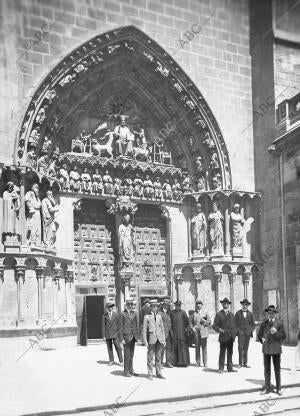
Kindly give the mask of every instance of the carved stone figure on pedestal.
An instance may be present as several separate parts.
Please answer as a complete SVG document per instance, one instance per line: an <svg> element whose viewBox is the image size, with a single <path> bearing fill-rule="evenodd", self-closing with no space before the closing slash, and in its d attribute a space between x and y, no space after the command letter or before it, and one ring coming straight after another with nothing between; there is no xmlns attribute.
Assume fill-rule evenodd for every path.
<svg viewBox="0 0 300 416"><path fill-rule="evenodd" d="M212 170L219 169L220 166L219 163L217 154L214 152L211 157L210 163L210 167Z"/></svg>
<svg viewBox="0 0 300 416"><path fill-rule="evenodd" d="M198 156L195 163L196 165L196 169L198 173L202 173L204 171L204 167L203 163L202 158L201 156Z"/></svg>
<svg viewBox="0 0 300 416"><path fill-rule="evenodd" d="M34 149L32 149L28 151L26 157L26 165L30 166L35 169L37 165L37 159L36 154Z"/></svg>
<svg viewBox="0 0 300 416"><path fill-rule="evenodd" d="M133 156L133 143L134 137L127 126L126 125L126 116L121 114L120 119L120 125L116 126L114 130L114 136L116 140L116 155L119 156Z"/></svg>
<svg viewBox="0 0 300 416"><path fill-rule="evenodd" d="M121 196L123 194L123 190L121 184L122 183L121 179L116 177L114 180L114 186L113 184L114 191L114 195L119 196Z"/></svg>
<svg viewBox="0 0 300 416"><path fill-rule="evenodd" d="M144 130L142 127L139 127L139 131L134 131L134 133L136 137L136 142L137 146L134 147L134 159L138 159L142 160L149 161L149 151L147 147L147 143Z"/></svg>
<svg viewBox="0 0 300 416"><path fill-rule="evenodd" d="M174 184L172 185L173 195L173 196L175 200L179 200L182 194L182 190L181 185L176 177L174 180Z"/></svg>
<svg viewBox="0 0 300 416"><path fill-rule="evenodd" d="M157 199L162 199L163 195L162 189L162 185L160 181L159 177L157 177L153 184L154 188L154 197Z"/></svg>
<svg viewBox="0 0 300 416"><path fill-rule="evenodd" d="M133 181L133 196L138 197L142 197L143 195L143 182L139 176L139 175L137 172L135 179Z"/></svg>
<svg viewBox="0 0 300 416"><path fill-rule="evenodd" d="M70 187L70 181L69 174L67 170L67 165L65 164L63 164L59 171L59 180L61 184L61 189L64 191L69 191Z"/></svg>
<svg viewBox="0 0 300 416"><path fill-rule="evenodd" d="M111 195L113 194L113 181L111 176L109 174L107 169L103 178L103 182L104 194Z"/></svg>
<svg viewBox="0 0 300 416"><path fill-rule="evenodd" d="M118 231L119 245L119 250L120 264L121 268L128 268L132 267L134 259L134 248L135 244L134 237L134 231L132 226L130 223L130 214L125 214L123 218L123 223L119 227Z"/></svg>
<svg viewBox="0 0 300 416"><path fill-rule="evenodd" d="M32 185L32 189L25 194L25 200L27 223L27 241L29 245L41 245L41 201L39 197L39 187L37 183Z"/></svg>
<svg viewBox="0 0 300 416"><path fill-rule="evenodd" d="M96 194L102 194L103 188L102 178L100 174L99 173L99 169L96 169L94 174L92 176L92 192Z"/></svg>
<svg viewBox="0 0 300 416"><path fill-rule="evenodd" d="M54 198L51 190L48 190L45 197L42 202L42 207L43 229L43 241L45 245L49 247L53 247L56 239L56 232L58 227L58 223L55 219L55 215L59 210L59 209Z"/></svg>
<svg viewBox="0 0 300 416"><path fill-rule="evenodd" d="M213 206L213 212L209 214L208 220L210 227L210 238L211 244L212 254L223 254L224 239L224 235L223 226L224 218L218 207L216 203L214 203Z"/></svg>
<svg viewBox="0 0 300 416"><path fill-rule="evenodd" d="M20 235L20 225L19 218L20 202L19 195L18 195L12 182L8 182L6 191L3 194L3 216L2 218L3 222L2 229L4 240L5 242L10 238L14 238L14 237L18 239Z"/></svg>
<svg viewBox="0 0 300 416"><path fill-rule="evenodd" d="M220 173L218 171L212 178L212 188L215 189L221 189L222 187L222 178Z"/></svg>
<svg viewBox="0 0 300 416"><path fill-rule="evenodd" d="M204 176L200 176L197 181L197 189L198 193L200 191L206 190L206 183L205 178Z"/></svg>
<svg viewBox="0 0 300 416"><path fill-rule="evenodd" d="M188 174L184 178L184 179L182 183L182 188L184 193L193 192L192 186L191 179Z"/></svg>
<svg viewBox="0 0 300 416"><path fill-rule="evenodd" d="M196 206L196 213L191 221L191 229L192 251L192 255L198 255L196 254L203 255L204 250L207 246L207 224L205 216L202 210L201 205L199 202Z"/></svg>
<svg viewBox="0 0 300 416"><path fill-rule="evenodd" d="M164 195L166 200L172 200L173 195L172 188L170 184L168 179L166 179L162 189L163 189Z"/></svg>
<svg viewBox="0 0 300 416"><path fill-rule="evenodd" d="M126 178L124 181L124 195L127 196L132 196L133 190L132 180L130 178Z"/></svg>
<svg viewBox="0 0 300 416"><path fill-rule="evenodd" d="M77 170L77 166L74 166L73 170L71 170L70 175L70 188L71 192L79 192L80 188L80 175L78 171Z"/></svg>
<svg viewBox="0 0 300 416"><path fill-rule="evenodd" d="M85 167L82 174L81 175L81 191L84 193L89 193L91 192L91 188L92 184L90 175L87 171L87 168Z"/></svg>
<svg viewBox="0 0 300 416"><path fill-rule="evenodd" d="M240 211L240 206L237 202L233 207L233 210L230 215L230 225L231 233L232 245L233 249L242 249L243 237L245 220L241 214Z"/></svg>
<svg viewBox="0 0 300 416"><path fill-rule="evenodd" d="M146 198L150 198L150 200L153 196L154 191L153 186L153 184L148 175L147 174L144 183L144 197Z"/></svg>

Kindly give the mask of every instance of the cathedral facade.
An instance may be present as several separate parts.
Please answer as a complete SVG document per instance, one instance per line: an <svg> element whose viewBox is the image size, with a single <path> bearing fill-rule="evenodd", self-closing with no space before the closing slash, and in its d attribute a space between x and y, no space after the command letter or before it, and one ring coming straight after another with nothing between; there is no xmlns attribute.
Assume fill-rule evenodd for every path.
<svg viewBox="0 0 300 416"><path fill-rule="evenodd" d="M31 40L34 31L28 28L29 22L42 33L39 42L21 43L16 32L14 51L20 76L16 88L22 98L8 99L19 111L8 109L5 122L8 144L1 135L2 160L0 190L1 229L0 256L0 336L25 336L42 325L51 326L53 336L75 338L80 345L104 337L102 318L106 302L114 302L120 311L126 298L132 298L138 312L146 297L180 299L186 312L193 311L196 299L201 298L211 316L218 312L221 298L230 297L232 311L237 311L241 299L248 298L252 302L256 318L260 319L264 305L263 284L264 269L261 259L261 219L263 192L255 191L253 151L249 17L248 3L231 0L210 7L204 2L187 2L138 2L133 6L127 6L120 1L111 1L105 5L63 1L49 6L44 1L26 2L14 13L23 17L22 32ZM235 13L244 23L233 30L229 24ZM7 17L12 6L5 2L1 6ZM14 65L7 54L8 73ZM177 22L183 29L176 35Z"/></svg>

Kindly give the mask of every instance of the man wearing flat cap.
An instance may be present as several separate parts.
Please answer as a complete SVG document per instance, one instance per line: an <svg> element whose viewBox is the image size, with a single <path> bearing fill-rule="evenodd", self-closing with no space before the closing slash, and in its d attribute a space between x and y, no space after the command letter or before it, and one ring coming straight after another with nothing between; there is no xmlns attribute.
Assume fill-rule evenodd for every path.
<svg viewBox="0 0 300 416"><path fill-rule="evenodd" d="M124 377L138 376L138 374L134 372L133 367L133 359L135 346L135 342L138 341L138 321L136 312L133 311L133 303L132 299L127 299L125 302L125 307L124 311L120 314L120 339L124 347Z"/></svg>
<svg viewBox="0 0 300 416"><path fill-rule="evenodd" d="M247 309L251 304L246 298L240 302L242 306L240 310L236 312L235 317L235 321L237 329L238 341L239 363L239 368L244 367L249 368L248 363L248 350L250 338L253 337L253 332L255 328L255 324L253 314Z"/></svg>
<svg viewBox="0 0 300 416"><path fill-rule="evenodd" d="M189 324L189 320L187 315L185 311L181 310L181 301L177 300L174 304L176 309L171 311L171 322L173 330L173 365L178 366L182 366L186 367L190 364L190 360L188 342Z"/></svg>
<svg viewBox="0 0 300 416"><path fill-rule="evenodd" d="M165 336L163 322L161 316L158 312L158 301L154 299L150 301L150 314L145 315L143 325L143 341L144 345L148 347L147 354L147 362L148 376L151 381L153 378L153 359L155 355L155 360L156 376L163 379L164 377L161 372L161 355L163 347L165 347Z"/></svg>
<svg viewBox="0 0 300 416"><path fill-rule="evenodd" d="M232 358L233 350L233 344L236 336L236 332L235 319L233 314L229 310L229 306L231 303L228 298L225 298L219 302L222 304L223 309L217 313L214 320L213 329L219 333L220 352L219 355L219 373L223 373L225 360L225 355L227 350L227 368L228 372L237 372L233 368Z"/></svg>
<svg viewBox="0 0 300 416"><path fill-rule="evenodd" d="M265 309L269 317L262 323L259 329L258 336L259 341L262 343L262 350L264 358L264 370L265 384L261 394L268 394L271 390L271 357L273 362L276 384L276 390L277 394L282 395L281 386L280 363L282 350L281 343L286 337L284 326L281 320L277 319L276 315L278 312L273 304Z"/></svg>
<svg viewBox="0 0 300 416"><path fill-rule="evenodd" d="M164 327L165 336L166 340L166 345L163 349L161 356L161 361L163 365L164 354L165 352L166 358L166 367L172 368L173 367L172 362L172 357L173 337L173 333L170 314L170 299L166 298L163 301L159 314L161 315Z"/></svg>
<svg viewBox="0 0 300 416"><path fill-rule="evenodd" d="M195 311L191 317L190 324L191 328L195 335L195 351L196 365L198 368L201 364L201 356L200 347L201 345L203 363L204 367L207 367L207 348L208 328L211 323L211 321L207 312L202 311L203 303L200 299L196 300Z"/></svg>
<svg viewBox="0 0 300 416"><path fill-rule="evenodd" d="M120 363L123 363L123 356L119 338L120 322L118 314L112 308L116 305L112 302L108 302L106 305L106 312L104 313L105 331L105 335L108 352L109 357L109 361L108 365L113 365L114 361L113 344L114 344L118 357Z"/></svg>

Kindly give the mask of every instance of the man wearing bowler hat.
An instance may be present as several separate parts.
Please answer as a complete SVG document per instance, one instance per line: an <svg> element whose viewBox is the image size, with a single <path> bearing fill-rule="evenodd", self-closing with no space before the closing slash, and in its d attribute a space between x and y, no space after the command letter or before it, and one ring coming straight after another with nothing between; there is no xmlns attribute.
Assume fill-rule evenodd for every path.
<svg viewBox="0 0 300 416"><path fill-rule="evenodd" d="M239 363L239 368L244 367L249 368L248 363L248 350L250 338L253 337L253 332L255 328L255 324L254 320L253 315L248 309L251 304L246 298L240 302L242 306L240 310L236 312L235 317L235 321L237 329L238 341Z"/></svg>
<svg viewBox="0 0 300 416"><path fill-rule="evenodd" d="M207 367L207 348L208 328L211 323L210 319L207 312L203 312L202 309L203 304L201 300L197 299L195 307L196 311L192 315L190 323L192 331L195 333L195 346L196 366L200 368L201 362L201 356L200 347L201 345L203 363L204 367Z"/></svg>
<svg viewBox="0 0 300 416"><path fill-rule="evenodd" d="M161 372L161 355L162 351L165 346L165 338L164 327L161 315L158 312L158 301L154 299L150 301L150 315L145 315L143 325L143 341L144 345L148 347L147 356L147 360L148 376L151 381L153 378L153 358L155 355L155 362L156 374L158 378L165 378Z"/></svg>
<svg viewBox="0 0 300 416"><path fill-rule="evenodd" d="M233 314L229 310L229 306L231 303L228 298L225 298L219 302L222 304L223 309L217 313L214 320L213 329L219 333L220 352L219 355L219 373L223 373L225 360L225 354L227 350L227 368L228 372L237 372L233 368L232 358L233 350L233 344L235 339L236 333L235 319Z"/></svg>
<svg viewBox="0 0 300 416"><path fill-rule="evenodd" d="M109 361L108 365L114 365L113 343L117 352L118 358L120 363L123 363L123 359L122 350L120 344L119 336L120 322L118 315L112 308L116 305L112 302L108 302L106 305L106 311L104 315L105 329L105 335L108 352L109 357Z"/></svg>
<svg viewBox="0 0 300 416"><path fill-rule="evenodd" d="M163 365L164 352L165 354L166 352L166 367L173 368L172 361L173 337L173 333L170 315L170 299L166 297L163 301L161 308L159 313L160 313L163 322L166 341L166 345L163 349L161 356L161 361Z"/></svg>
<svg viewBox="0 0 300 416"><path fill-rule="evenodd" d="M135 346L135 342L138 341L138 321L136 312L133 311L133 303L132 299L127 299L125 302L125 307L124 312L121 313L120 318L120 339L124 347L124 377L138 376L138 374L134 372L133 367L133 359Z"/></svg>
<svg viewBox="0 0 300 416"><path fill-rule="evenodd" d="M281 320L277 319L276 315L278 312L273 304L264 309L268 313L268 318L261 325L259 329L258 336L259 341L262 343L262 350L264 358L264 370L265 384L261 394L268 394L271 390L271 357L273 362L276 384L276 390L277 394L282 395L281 386L280 363L282 350L281 343L286 337L284 326Z"/></svg>

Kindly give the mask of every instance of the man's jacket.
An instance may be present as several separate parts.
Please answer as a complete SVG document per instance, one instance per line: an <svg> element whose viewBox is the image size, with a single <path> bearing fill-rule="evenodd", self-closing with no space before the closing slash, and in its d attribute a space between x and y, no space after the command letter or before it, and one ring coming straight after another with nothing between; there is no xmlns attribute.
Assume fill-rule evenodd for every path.
<svg viewBox="0 0 300 416"><path fill-rule="evenodd" d="M247 313L246 318L245 318L242 310L240 310L236 312L235 317L235 321L238 335L239 334L243 334L247 336L252 337L253 336L253 332L255 328L255 324L254 320L253 315L250 311L247 311Z"/></svg>
<svg viewBox="0 0 300 416"><path fill-rule="evenodd" d="M261 325L259 329L258 336L259 341L262 343L262 352L265 354L274 355L282 353L281 343L286 337L285 331L284 327L283 322L275 318L274 322L270 323L268 319L264 321ZM273 334L271 332L271 327L275 327L277 330L277 332ZM263 337L266 340L263 343Z"/></svg>
<svg viewBox="0 0 300 416"><path fill-rule="evenodd" d="M146 345L146 343L151 344L155 344L158 340L161 344L165 342L165 338L164 327L161 315L158 312L156 315L152 314L148 315L145 315L143 325L143 341Z"/></svg>
<svg viewBox="0 0 300 416"><path fill-rule="evenodd" d="M120 340L120 318L118 314L114 311L113 310L112 315L111 319L110 319L108 311L106 311L104 315L105 329L105 338L108 339L114 339L119 338Z"/></svg>
<svg viewBox="0 0 300 416"><path fill-rule="evenodd" d="M216 314L214 321L213 328L215 331L219 333L219 342L228 342L231 338L235 339L236 333L237 332L236 328L234 314L229 311L228 311L227 315L223 309ZM224 332L220 331L221 328Z"/></svg>
<svg viewBox="0 0 300 416"><path fill-rule="evenodd" d="M123 310L125 311L121 313L120 318L120 339L121 343L124 339L126 344L130 342L134 338L137 342L138 338L138 322L137 315L134 311L129 312L128 310Z"/></svg>

